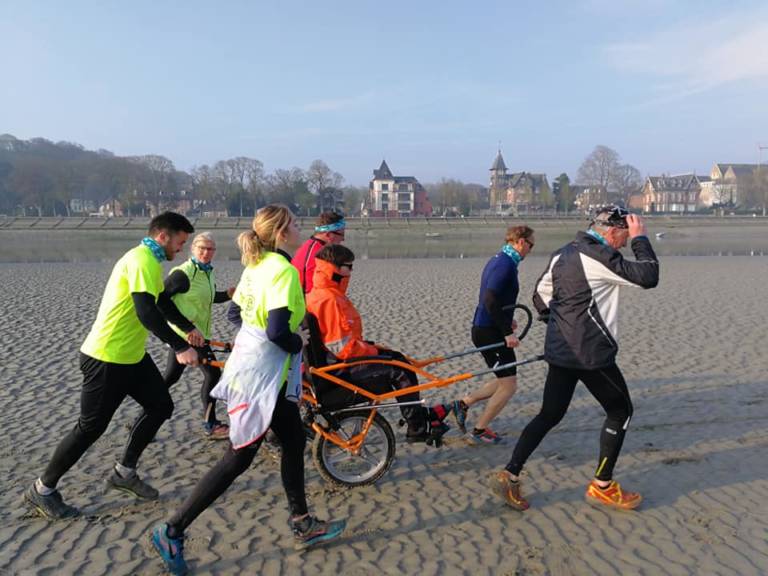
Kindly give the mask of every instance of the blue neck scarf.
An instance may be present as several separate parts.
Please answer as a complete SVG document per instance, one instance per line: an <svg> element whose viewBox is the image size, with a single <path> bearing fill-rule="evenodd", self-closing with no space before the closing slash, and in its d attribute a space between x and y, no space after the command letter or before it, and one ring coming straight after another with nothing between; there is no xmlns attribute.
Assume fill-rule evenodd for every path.
<svg viewBox="0 0 768 576"><path fill-rule="evenodd" d="M501 250L502 252L512 259L515 263L517 265L523 260L523 256L513 247L509 244L504 244Z"/></svg>
<svg viewBox="0 0 768 576"><path fill-rule="evenodd" d="M198 260L194 257L192 257L191 260L199 270L206 272L211 272L213 269L213 265L210 263L203 263Z"/></svg>
<svg viewBox="0 0 768 576"><path fill-rule="evenodd" d="M590 228L585 232L597 240L602 244L604 245L608 245L607 241L603 236L593 229L591 228Z"/></svg>
<svg viewBox="0 0 768 576"><path fill-rule="evenodd" d="M142 238L142 244L150 248L155 258L160 262L167 260L167 256L164 248L157 243L153 238L149 237Z"/></svg>

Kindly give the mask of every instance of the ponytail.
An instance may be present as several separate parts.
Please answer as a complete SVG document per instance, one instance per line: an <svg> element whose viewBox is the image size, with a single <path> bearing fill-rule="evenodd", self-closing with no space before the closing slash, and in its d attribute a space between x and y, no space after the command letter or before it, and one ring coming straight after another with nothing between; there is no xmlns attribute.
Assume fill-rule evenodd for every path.
<svg viewBox="0 0 768 576"><path fill-rule="evenodd" d="M252 223L251 229L240 234L236 240L241 253L241 261L244 266L258 263L266 252L275 250L278 237L288 226L294 217L291 211L283 205L273 204L264 207L257 211Z"/></svg>
<svg viewBox="0 0 768 576"><path fill-rule="evenodd" d="M239 234L237 238L237 244L241 253L241 262L244 266L248 266L250 264L255 264L261 259L264 249L255 231L253 230L249 230Z"/></svg>

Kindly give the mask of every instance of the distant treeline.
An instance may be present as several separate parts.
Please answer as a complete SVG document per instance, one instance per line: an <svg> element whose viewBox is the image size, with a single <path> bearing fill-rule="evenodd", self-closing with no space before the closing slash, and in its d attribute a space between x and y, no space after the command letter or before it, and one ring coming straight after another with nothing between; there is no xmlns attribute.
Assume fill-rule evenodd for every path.
<svg viewBox="0 0 768 576"><path fill-rule="evenodd" d="M302 215L310 215L327 208L345 209L349 213L358 213L366 190L344 185L344 178L321 160L316 160L305 170L300 168L278 169L270 174L265 174L262 162L254 158L239 157L193 168L190 172L178 170L170 159L160 155L121 157L103 149L91 151L76 143L51 141L43 138L24 140L6 134L0 136L0 214L23 216L66 216L101 212L108 215L145 216L163 209L174 209L193 215L247 216L269 202L283 202Z"/></svg>
<svg viewBox="0 0 768 576"><path fill-rule="evenodd" d="M72 216L98 213L107 216L148 216L164 209L173 209L192 216L250 216L261 206L274 202L284 203L303 216L311 216L328 209L342 210L349 215L359 215L368 193L367 188L344 185L344 177L321 160L316 160L306 169L296 167L265 173L263 163L255 158L237 157L195 167L188 172L176 168L171 160L162 155L118 156L107 150L87 150L79 144L64 141L54 142L41 137L23 141L5 133L0 136L0 214L12 216ZM454 179L441 179L437 184L424 184L438 215L458 215L488 208L488 188L478 184L466 184Z"/></svg>

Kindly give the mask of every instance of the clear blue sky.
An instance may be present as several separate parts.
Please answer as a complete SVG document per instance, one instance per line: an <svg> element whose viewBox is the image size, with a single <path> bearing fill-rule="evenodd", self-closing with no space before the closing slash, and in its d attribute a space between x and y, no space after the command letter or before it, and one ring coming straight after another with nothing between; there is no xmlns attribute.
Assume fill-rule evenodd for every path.
<svg viewBox="0 0 768 576"><path fill-rule="evenodd" d="M364 186L384 156L395 174L412 175L427 183L444 177L485 184L499 140L509 169L546 172L551 179L564 170L572 176L596 144L609 145L644 174L708 172L713 162L757 162L757 143L768 143L768 3L700 0L436 1L175 1L44 2L0 0L0 133L78 142L89 149L106 148L120 155L158 153L170 157L179 169L240 155L259 158L269 173L276 168L305 167L319 157L353 184Z"/></svg>

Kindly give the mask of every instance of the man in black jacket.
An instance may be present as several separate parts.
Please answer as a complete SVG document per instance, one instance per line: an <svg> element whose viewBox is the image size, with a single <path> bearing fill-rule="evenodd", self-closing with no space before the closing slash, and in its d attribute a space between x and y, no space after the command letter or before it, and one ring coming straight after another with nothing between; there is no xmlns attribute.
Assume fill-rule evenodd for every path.
<svg viewBox="0 0 768 576"><path fill-rule="evenodd" d="M606 418L601 433L598 467L585 495L588 502L624 509L635 509L643 499L639 493L624 492L612 478L613 472L633 410L627 386L615 360L617 352L618 299L620 286L656 287L659 277L659 263L648 239L643 219L617 206L606 206L598 210L589 229L578 233L576 239L553 254L546 270L537 283L533 300L538 311L547 322L545 358L549 365L541 411L525 428L505 469L495 474L492 480L493 490L513 508L524 510L529 506L521 494L518 477L525 463L544 437L565 415L578 381L582 381L605 410ZM619 251L629 239L636 261L626 260Z"/></svg>

